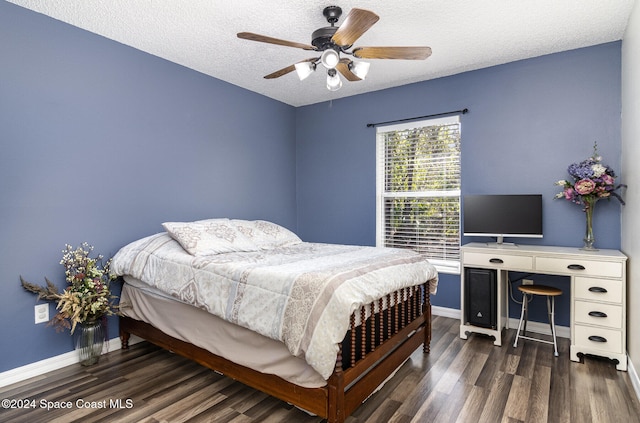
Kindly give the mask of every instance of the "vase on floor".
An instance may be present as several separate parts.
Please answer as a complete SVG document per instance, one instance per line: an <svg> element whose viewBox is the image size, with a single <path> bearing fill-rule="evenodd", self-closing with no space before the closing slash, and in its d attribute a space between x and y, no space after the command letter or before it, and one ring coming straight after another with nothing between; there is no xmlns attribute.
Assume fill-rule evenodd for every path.
<svg viewBox="0 0 640 423"><path fill-rule="evenodd" d="M104 340L104 331L101 319L94 321L86 322L79 324L76 329L78 332L76 340L76 348L79 352L80 364L84 366L90 366L98 363L103 348Z"/></svg>
<svg viewBox="0 0 640 423"><path fill-rule="evenodd" d="M585 236L583 239L584 244L581 250L593 251L597 251L597 248L594 247L595 240L593 232L593 214L596 202L596 201L585 202L585 205L586 225Z"/></svg>

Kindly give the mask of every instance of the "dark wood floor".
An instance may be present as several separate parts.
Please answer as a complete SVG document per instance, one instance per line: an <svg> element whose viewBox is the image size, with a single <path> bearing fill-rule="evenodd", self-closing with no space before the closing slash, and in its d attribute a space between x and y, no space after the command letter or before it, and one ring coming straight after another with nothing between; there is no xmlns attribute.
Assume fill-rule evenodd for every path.
<svg viewBox="0 0 640 423"><path fill-rule="evenodd" d="M514 330L508 330L502 347L493 347L492 338L472 334L467 342L458 338L458 320L434 316L431 354L425 355L418 349L387 384L349 417L348 422L554 422L640 422L640 407L627 373L617 371L611 362L586 357L583 364L569 361L568 339L560 339L560 357L554 359L550 345L524 341L517 349L512 348ZM321 420L291 406L145 342L133 346L129 352L115 351L103 356L99 364L88 368L74 365L0 389L0 399L33 400L31 409L0 409L0 421L25 422L115 422L317 422ZM46 410L46 401L59 405L70 402L72 408Z"/></svg>

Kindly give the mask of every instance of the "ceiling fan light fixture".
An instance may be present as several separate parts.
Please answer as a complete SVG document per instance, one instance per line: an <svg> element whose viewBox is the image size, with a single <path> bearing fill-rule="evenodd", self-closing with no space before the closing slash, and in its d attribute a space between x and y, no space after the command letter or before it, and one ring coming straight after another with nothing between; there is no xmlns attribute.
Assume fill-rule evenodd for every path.
<svg viewBox="0 0 640 423"><path fill-rule="evenodd" d="M328 69L335 69L340 60L338 52L330 48L323 52L321 58L321 62L324 67Z"/></svg>
<svg viewBox="0 0 640 423"><path fill-rule="evenodd" d="M331 91L335 91L339 90L342 86L342 82L335 69L330 69L327 73L327 89Z"/></svg>
<svg viewBox="0 0 640 423"><path fill-rule="evenodd" d="M314 72L316 67L315 63L311 62L301 62L295 64L295 69L300 80L301 81L305 79Z"/></svg>
<svg viewBox="0 0 640 423"><path fill-rule="evenodd" d="M370 63L368 62L358 61L359 62L354 61L349 64L349 68L354 75L355 75L363 81L368 73L370 67Z"/></svg>
<svg viewBox="0 0 640 423"><path fill-rule="evenodd" d="M341 58L341 54L352 56L356 59L384 59L423 60L429 57L432 52L430 47L423 46L405 47L401 46L391 47L354 47L355 42L379 20L379 16L371 11L353 7L340 26L335 26L342 14L342 9L337 6L328 6L322 12L330 25L314 30L311 37L311 44L305 44L248 32L237 32L237 38L258 42L289 47L316 52L316 56L285 67L263 77L270 80L281 77L295 71L301 81L306 79L316 70L319 62L327 71L327 88L331 91L336 91L340 89L343 83L341 77L350 82L364 80L368 74L370 66L369 62L355 61L347 57Z"/></svg>

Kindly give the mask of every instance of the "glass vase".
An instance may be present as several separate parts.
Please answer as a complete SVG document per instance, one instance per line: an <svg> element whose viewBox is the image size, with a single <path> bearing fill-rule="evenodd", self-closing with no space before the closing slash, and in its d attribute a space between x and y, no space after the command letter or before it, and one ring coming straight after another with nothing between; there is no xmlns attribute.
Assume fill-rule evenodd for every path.
<svg viewBox="0 0 640 423"><path fill-rule="evenodd" d="M84 366L90 366L98 363L103 348L104 338L104 332L101 320L86 322L77 325L78 334L76 340L76 348L79 353L80 364Z"/></svg>
<svg viewBox="0 0 640 423"><path fill-rule="evenodd" d="M586 225L585 236L583 240L584 244L581 250L592 251L597 251L594 245L595 239L593 232L593 215L594 209L596 202L585 202L585 209L584 209L586 217Z"/></svg>

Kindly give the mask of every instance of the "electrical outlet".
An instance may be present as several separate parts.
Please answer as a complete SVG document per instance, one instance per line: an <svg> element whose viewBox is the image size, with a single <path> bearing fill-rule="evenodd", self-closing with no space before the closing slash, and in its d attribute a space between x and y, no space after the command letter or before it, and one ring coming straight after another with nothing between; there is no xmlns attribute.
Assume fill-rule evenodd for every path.
<svg viewBox="0 0 640 423"><path fill-rule="evenodd" d="M534 283L534 281L529 279L523 279L522 281L522 285L533 285Z"/></svg>
<svg viewBox="0 0 640 423"><path fill-rule="evenodd" d="M34 310L35 314L35 324L44 323L49 321L49 305L47 304L40 304L35 306Z"/></svg>

